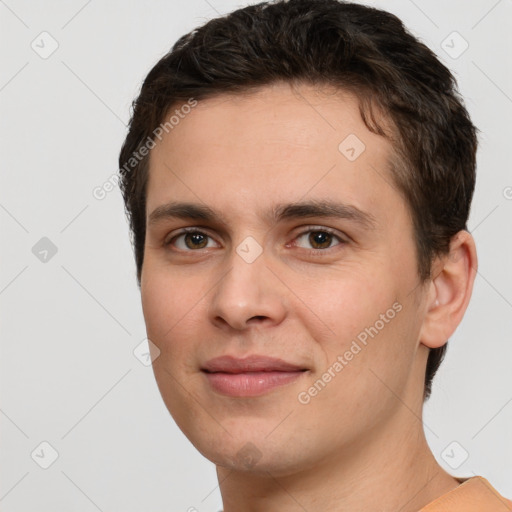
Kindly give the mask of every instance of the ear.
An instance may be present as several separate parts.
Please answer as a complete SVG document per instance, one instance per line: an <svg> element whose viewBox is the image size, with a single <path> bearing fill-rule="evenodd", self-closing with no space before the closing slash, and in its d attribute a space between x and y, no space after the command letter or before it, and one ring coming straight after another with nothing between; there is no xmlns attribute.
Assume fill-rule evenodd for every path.
<svg viewBox="0 0 512 512"><path fill-rule="evenodd" d="M475 242L472 236L468 231L462 230L452 237L449 254L437 259L433 266L433 278L429 284L426 315L422 324L419 341L429 348L437 348L443 346L454 332L461 321L466 310L471 296L478 265Z"/></svg>

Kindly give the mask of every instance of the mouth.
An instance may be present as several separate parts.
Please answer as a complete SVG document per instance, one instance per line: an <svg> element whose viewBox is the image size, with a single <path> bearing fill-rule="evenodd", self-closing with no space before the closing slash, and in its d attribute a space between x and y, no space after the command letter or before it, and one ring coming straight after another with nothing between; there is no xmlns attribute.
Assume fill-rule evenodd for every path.
<svg viewBox="0 0 512 512"><path fill-rule="evenodd" d="M299 365L287 362L281 359L264 356L254 355L242 359L229 356L222 356L208 361L201 369L212 389L224 395L242 397L260 396L276 388L292 382L300 378L309 370Z"/></svg>

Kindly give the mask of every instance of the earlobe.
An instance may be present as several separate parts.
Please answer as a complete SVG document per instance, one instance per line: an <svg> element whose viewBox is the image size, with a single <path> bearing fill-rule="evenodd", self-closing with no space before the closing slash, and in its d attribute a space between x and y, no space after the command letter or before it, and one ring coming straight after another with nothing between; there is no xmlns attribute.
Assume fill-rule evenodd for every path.
<svg viewBox="0 0 512 512"><path fill-rule="evenodd" d="M438 348L444 345L453 334L461 321L469 303L477 270L477 258L475 242L472 236L468 231L462 230L453 237L451 241L449 254L438 258L434 264L434 276L429 285L430 286L425 315L421 329L419 341L429 348Z"/></svg>

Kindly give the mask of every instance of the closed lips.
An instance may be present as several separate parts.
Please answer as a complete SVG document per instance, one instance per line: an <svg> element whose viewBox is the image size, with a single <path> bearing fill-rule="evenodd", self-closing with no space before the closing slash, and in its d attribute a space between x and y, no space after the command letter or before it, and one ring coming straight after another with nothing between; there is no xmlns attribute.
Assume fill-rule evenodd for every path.
<svg viewBox="0 0 512 512"><path fill-rule="evenodd" d="M206 378L211 390L221 395L233 397L239 399L250 399L264 395L295 381L307 372L306 368L285 361L281 359L257 355L253 355L245 358L238 358L231 356L222 356L208 361L201 369Z"/></svg>
<svg viewBox="0 0 512 512"><path fill-rule="evenodd" d="M223 356L212 359L203 365L201 369L208 373L218 373L218 372L235 374L240 373L265 372L292 372L305 371L308 369L298 365L287 362L281 359L258 355L255 355L243 358L238 358L231 356Z"/></svg>

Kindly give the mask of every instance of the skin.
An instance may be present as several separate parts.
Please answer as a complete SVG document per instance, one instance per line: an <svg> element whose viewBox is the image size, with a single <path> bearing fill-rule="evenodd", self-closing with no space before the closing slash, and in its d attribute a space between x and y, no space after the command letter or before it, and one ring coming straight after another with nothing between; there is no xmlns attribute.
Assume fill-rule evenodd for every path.
<svg viewBox="0 0 512 512"><path fill-rule="evenodd" d="M248 511L416 511L460 483L439 466L426 443L422 419L424 379L428 348L442 346L459 325L469 301L478 264L472 235L462 230L452 241L450 256L435 260L433 280L422 285L418 277L411 215L399 191L393 187L387 164L392 149L388 140L369 131L360 117L356 97L339 91L278 83L245 95L224 95L202 101L151 150L146 215L170 200L189 201L216 209L226 222L171 219L148 225L141 281L142 302L148 337L160 351L152 366L163 399L174 420L197 449L216 465L225 512ZM200 368L208 359L227 354L241 358L254 353L277 357L308 369L298 380L254 398L226 397L210 388ZM347 219L317 217L272 223L264 214L275 204L309 199L330 199L344 202L370 213L376 220L375 229L367 229ZM299 393L310 388L365 329L371 326L397 302L403 307L325 387L305 405L298 400ZM355 134L367 146L357 159L350 162L337 148L349 134ZM262 249L261 256L249 264L235 250L250 235ZM198 248L178 232L185 227L195 227L208 238ZM323 228L336 230L323 249L308 235Z"/></svg>

